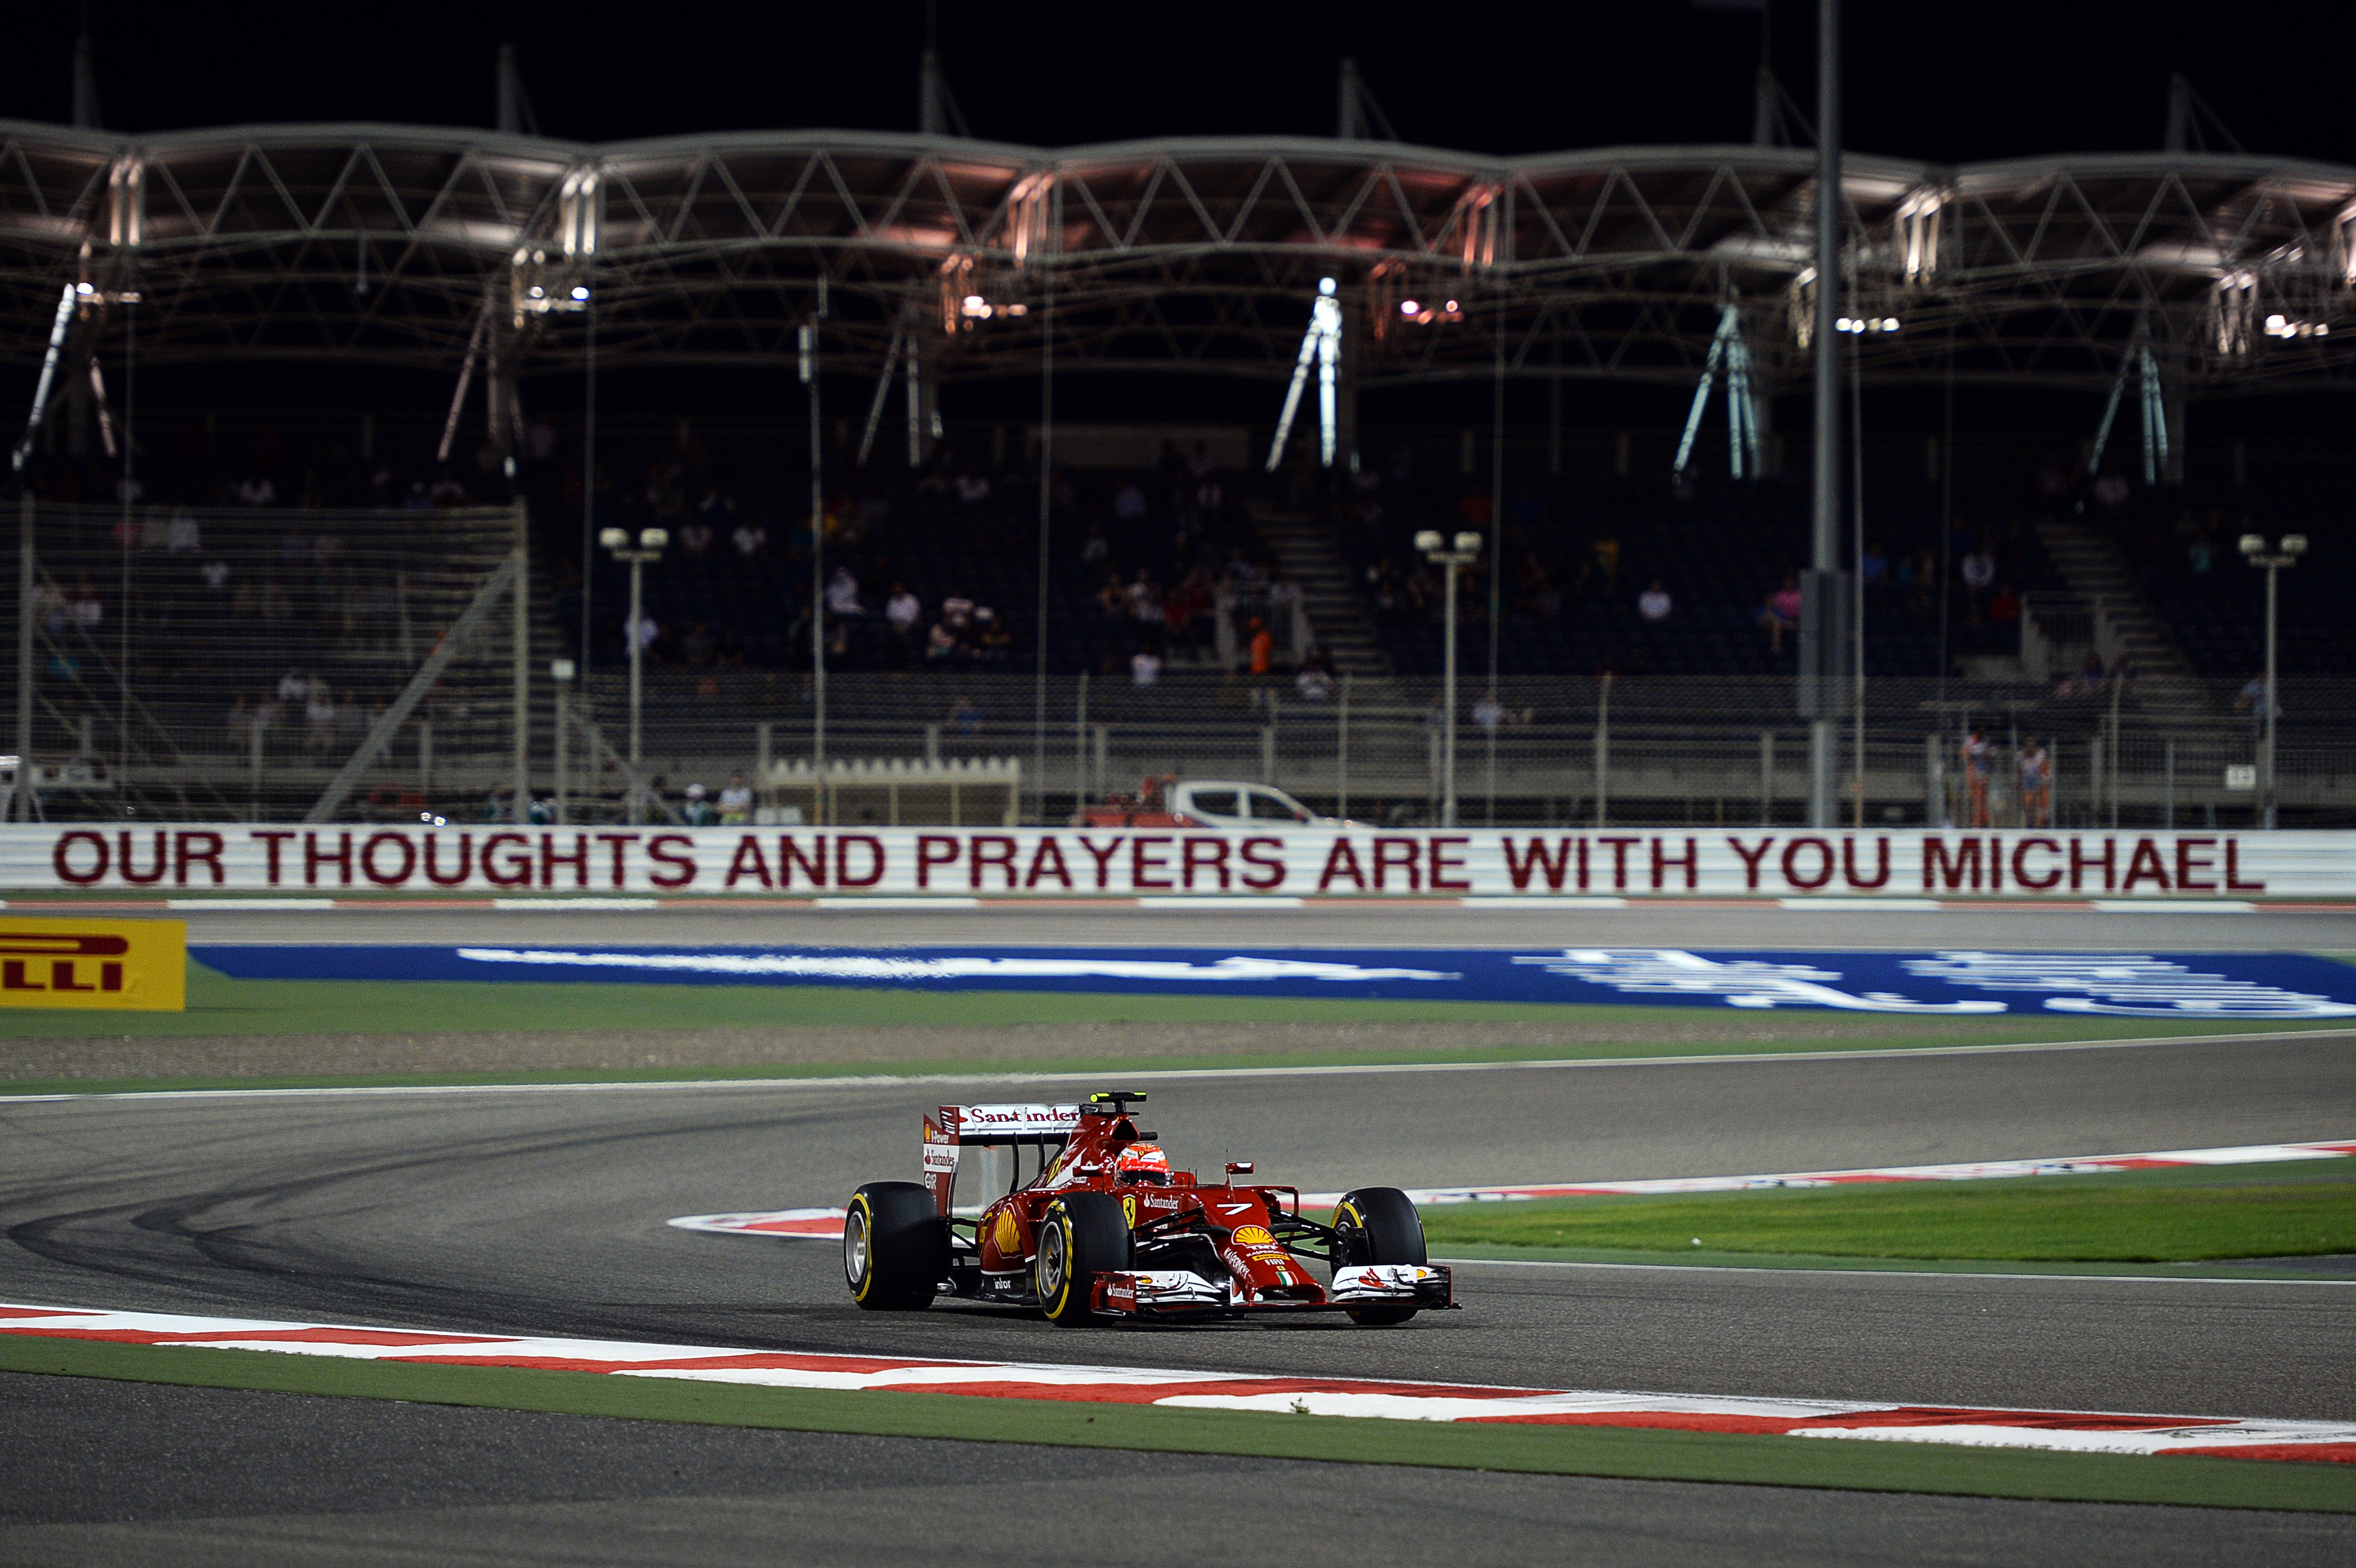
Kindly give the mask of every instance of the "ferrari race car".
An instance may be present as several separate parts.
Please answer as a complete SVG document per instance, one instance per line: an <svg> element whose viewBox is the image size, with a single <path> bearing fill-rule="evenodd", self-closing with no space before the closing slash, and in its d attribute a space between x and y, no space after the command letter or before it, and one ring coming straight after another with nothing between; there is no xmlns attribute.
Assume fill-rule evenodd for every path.
<svg viewBox="0 0 2356 1568"><path fill-rule="evenodd" d="M940 1296L1034 1308L1066 1328L1108 1320L1336 1311L1366 1327L1403 1324L1423 1309L1453 1307L1451 1271L1430 1264L1416 1207L1396 1188L1363 1188L1344 1196L1329 1226L1303 1217L1297 1188L1237 1184L1254 1166L1231 1162L1216 1186L1170 1167L1166 1155L1130 1113L1146 1095L1115 1091L1076 1104L949 1104L924 1121L923 1182L872 1181L851 1197L843 1231L845 1276L854 1302L866 1310L923 1310ZM977 1211L954 1206L961 1168L995 1189L1000 1164L1007 1185ZM1023 1150L1036 1151L1033 1179L1022 1181ZM1308 1265L1313 1261L1328 1272L1322 1285Z"/></svg>

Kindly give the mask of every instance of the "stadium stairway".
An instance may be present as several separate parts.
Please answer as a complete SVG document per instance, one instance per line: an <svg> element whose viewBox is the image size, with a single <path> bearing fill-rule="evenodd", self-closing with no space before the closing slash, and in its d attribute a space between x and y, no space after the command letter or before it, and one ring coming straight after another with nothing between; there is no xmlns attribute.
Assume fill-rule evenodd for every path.
<svg viewBox="0 0 2356 1568"><path fill-rule="evenodd" d="M2188 660L2171 638L2112 539L2075 517L2042 519L2037 526L2040 542L2070 590L2108 619L2134 671L2131 702L2162 730L2179 733L2213 734L2222 718Z"/></svg>
<svg viewBox="0 0 2356 1568"><path fill-rule="evenodd" d="M1357 684L1387 683L1394 673L1349 564L1325 527L1313 517L1296 513L1263 517L1255 523L1260 540L1274 556L1283 578L1299 585L1317 646L1325 654L1335 675L1349 674Z"/></svg>

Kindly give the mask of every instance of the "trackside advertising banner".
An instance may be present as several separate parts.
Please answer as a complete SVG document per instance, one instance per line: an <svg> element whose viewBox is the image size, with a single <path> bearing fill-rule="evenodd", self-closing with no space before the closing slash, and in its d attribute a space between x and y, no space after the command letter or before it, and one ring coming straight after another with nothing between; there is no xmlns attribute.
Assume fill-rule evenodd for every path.
<svg viewBox="0 0 2356 1568"><path fill-rule="evenodd" d="M1155 828L963 830L246 826L241 825L0 827L0 887L181 893L219 890L294 892L640 893L687 895L1106 896L1998 896L2021 899L2356 897L2356 833L2303 832L1642 830L1308 830L1266 835Z"/></svg>

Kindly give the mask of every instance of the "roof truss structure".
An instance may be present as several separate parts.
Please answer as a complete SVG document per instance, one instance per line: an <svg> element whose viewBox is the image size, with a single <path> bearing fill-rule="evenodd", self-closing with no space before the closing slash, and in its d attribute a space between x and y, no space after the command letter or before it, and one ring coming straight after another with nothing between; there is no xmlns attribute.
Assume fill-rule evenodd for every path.
<svg viewBox="0 0 2356 1568"><path fill-rule="evenodd" d="M929 321L943 377L1016 374L1033 365L1051 291L1059 361L1111 368L1285 376L1322 276L1340 281L1359 384L1491 374L1501 351L1513 375L1689 380L1731 301L1765 387L1804 375L1815 186L1811 152L1762 146L1629 148L1494 159L1391 143L1219 138L1049 150L940 136L792 132L592 146L504 133L378 125L256 127L129 140L61 127L0 121L0 353L37 363L62 285L84 283L88 325L136 295L141 354L151 360L296 357L454 366L488 292L523 370L566 368L583 356L587 290L605 362L773 362L788 356L826 279L830 355L876 366L903 320ZM1844 314L1900 325L1857 341L1867 376L2106 387L2141 333L2186 393L2348 379L2356 336L2356 169L2234 154L2170 153L2031 160L1954 168L1860 156L1846 162Z"/></svg>

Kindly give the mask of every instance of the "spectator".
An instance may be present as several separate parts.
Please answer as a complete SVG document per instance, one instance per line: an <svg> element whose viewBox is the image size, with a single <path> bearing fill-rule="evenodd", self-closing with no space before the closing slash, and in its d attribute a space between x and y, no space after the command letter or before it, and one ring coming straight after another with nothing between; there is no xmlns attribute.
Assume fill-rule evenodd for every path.
<svg viewBox="0 0 2356 1568"><path fill-rule="evenodd" d="M200 575L209 591L218 593L226 590L230 575L230 569L227 561L217 558L208 561L200 570Z"/></svg>
<svg viewBox="0 0 2356 1568"><path fill-rule="evenodd" d="M254 475L239 483L233 491L234 498L241 505L252 507L262 507L273 505L276 498L274 485L265 475Z"/></svg>
<svg viewBox="0 0 2356 1568"><path fill-rule="evenodd" d="M1159 622L1162 617L1162 594L1148 571L1141 568L1127 590L1125 597L1130 616L1139 623L1148 624Z"/></svg>
<svg viewBox="0 0 2356 1568"><path fill-rule="evenodd" d="M2019 754L2019 768L2024 827L2047 827L2051 826L2051 763L2049 753L2038 739L2033 737L2023 743Z"/></svg>
<svg viewBox="0 0 2356 1568"><path fill-rule="evenodd" d="M1995 583L1996 566L1993 557L1984 545L1977 545L1963 558L1960 566L1961 580L1975 602Z"/></svg>
<svg viewBox="0 0 2356 1568"><path fill-rule="evenodd" d="M728 785L723 788L718 798L720 823L729 826L742 825L750 822L754 801L754 792L745 781L744 774L740 771L732 774Z"/></svg>
<svg viewBox="0 0 2356 1568"><path fill-rule="evenodd" d="M1602 579L1605 592L1615 594L1618 591L1618 574L1621 560L1621 546L1615 536L1607 528L1593 540L1590 547L1591 570Z"/></svg>
<svg viewBox="0 0 2356 1568"><path fill-rule="evenodd" d="M848 567L838 565L829 578L825 597L827 611L833 615L845 618L863 617L866 612L860 597L857 580Z"/></svg>
<svg viewBox="0 0 2356 1568"><path fill-rule="evenodd" d="M708 555L713 542L713 531L700 517L688 521L680 530L679 540L683 554L690 558L701 558Z"/></svg>
<svg viewBox="0 0 2356 1568"><path fill-rule="evenodd" d="M686 825L694 828L710 825L713 819L713 813L708 801L705 786L699 782L691 782L685 788L681 816Z"/></svg>
<svg viewBox="0 0 2356 1568"><path fill-rule="evenodd" d="M1672 612L1674 603L1660 579L1655 579L1649 588L1638 598L1638 610L1644 622L1658 624L1668 619Z"/></svg>
<svg viewBox="0 0 2356 1568"><path fill-rule="evenodd" d="M325 680L316 678L309 683L305 709L307 731L306 750L316 753L325 753L332 749L337 711L330 688Z"/></svg>
<svg viewBox="0 0 2356 1568"><path fill-rule="evenodd" d="M977 466L970 466L955 480L954 491L959 503L969 509L979 507L989 499L991 493L991 482Z"/></svg>
<svg viewBox="0 0 2356 1568"><path fill-rule="evenodd" d="M977 629L977 655L985 661L993 664L1004 664L1012 657L1012 635L992 609L986 606L977 606L974 617Z"/></svg>
<svg viewBox="0 0 2356 1568"><path fill-rule="evenodd" d="M1157 685L1163 667L1162 656L1151 648L1142 647L1131 656L1130 665L1132 685L1138 688L1149 688Z"/></svg>
<svg viewBox="0 0 2356 1568"><path fill-rule="evenodd" d="M905 637L913 633L921 619L921 603L905 586L904 582L894 581L892 593L887 600L884 612L885 622L895 635Z"/></svg>
<svg viewBox="0 0 2356 1568"><path fill-rule="evenodd" d="M624 634L626 649L634 643L645 656L650 658L660 634L660 624L652 616L642 613L634 622L625 618Z"/></svg>
<svg viewBox="0 0 2356 1568"><path fill-rule="evenodd" d="M1965 774L1968 805L1968 826L1974 827L1990 827L1988 791L1992 749L1979 726L1973 726L1960 748L1961 759Z"/></svg>
<svg viewBox="0 0 2356 1568"><path fill-rule="evenodd" d="M1313 659L1302 667L1296 676L1295 684L1296 694L1303 700L1321 702L1331 699L1333 685L1331 675L1323 668L1322 663Z"/></svg>
<svg viewBox="0 0 2356 1568"><path fill-rule="evenodd" d="M1080 556L1084 566L1099 566L1109 559L1109 545L1100 528L1096 524L1090 523Z"/></svg>
<svg viewBox="0 0 2356 1568"><path fill-rule="evenodd" d="M930 629L925 650L926 662L931 666L939 667L953 662L961 646L957 634L947 621L934 623Z"/></svg>
<svg viewBox="0 0 2356 1568"><path fill-rule="evenodd" d="M1770 635L1771 653L1780 654L1784 635L1797 626L1803 605L1803 599L1794 576L1786 575L1782 588L1767 597L1757 622Z"/></svg>
<svg viewBox="0 0 2356 1568"><path fill-rule="evenodd" d="M702 666L710 664L717 654L717 642L707 622L700 621L694 622L680 644L680 653L690 666Z"/></svg>
<svg viewBox="0 0 2356 1568"><path fill-rule="evenodd" d="M1990 601L1987 613L1991 623L2001 625L2019 623L2021 615L2021 601L2008 585L1999 585Z"/></svg>
<svg viewBox="0 0 2356 1568"><path fill-rule="evenodd" d="M1264 676L1269 673L1272 665L1274 647L1273 635L1259 618L1254 616L1248 624L1252 634L1248 643L1250 673L1256 676Z"/></svg>
<svg viewBox="0 0 2356 1568"><path fill-rule="evenodd" d="M960 595L950 595L942 601L942 618L954 635L961 636L969 625L975 607L972 599Z"/></svg>
<svg viewBox="0 0 2356 1568"><path fill-rule="evenodd" d="M1505 710L1494 690L1484 693L1472 708L1472 714L1474 722L1483 729L1494 731L1502 726L1505 718Z"/></svg>
<svg viewBox="0 0 2356 1568"><path fill-rule="evenodd" d="M1868 590L1878 590L1889 581L1890 562L1879 544L1876 542L1869 544L1859 564L1859 575L1863 587Z"/></svg>
<svg viewBox="0 0 2356 1568"><path fill-rule="evenodd" d="M166 549L171 554L192 554L201 550L201 532L197 517L185 504L175 505L166 528Z"/></svg>
<svg viewBox="0 0 2356 1568"><path fill-rule="evenodd" d="M733 543L740 559L752 560L766 556L769 542L768 532L765 526L757 521L749 518L737 526L731 536Z"/></svg>

